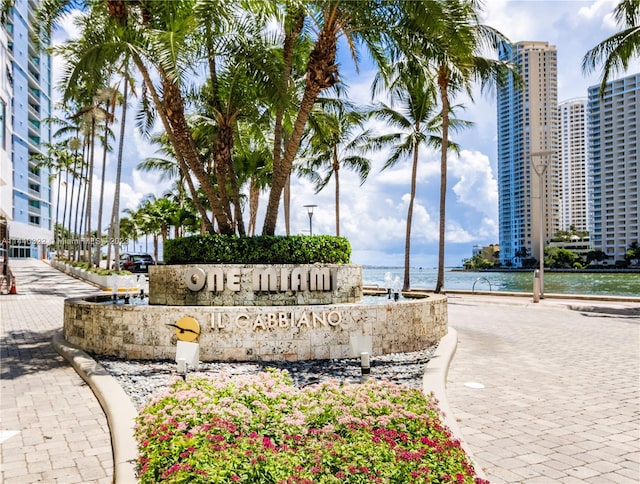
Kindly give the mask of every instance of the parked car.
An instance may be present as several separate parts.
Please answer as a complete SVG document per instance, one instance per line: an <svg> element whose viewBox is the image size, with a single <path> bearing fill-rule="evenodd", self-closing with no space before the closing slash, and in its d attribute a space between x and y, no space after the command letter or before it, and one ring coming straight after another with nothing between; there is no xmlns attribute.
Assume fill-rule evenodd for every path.
<svg viewBox="0 0 640 484"><path fill-rule="evenodd" d="M120 255L120 270L126 270L133 273L148 273L148 265L155 265L156 263L152 256L148 254L133 254L125 253Z"/></svg>

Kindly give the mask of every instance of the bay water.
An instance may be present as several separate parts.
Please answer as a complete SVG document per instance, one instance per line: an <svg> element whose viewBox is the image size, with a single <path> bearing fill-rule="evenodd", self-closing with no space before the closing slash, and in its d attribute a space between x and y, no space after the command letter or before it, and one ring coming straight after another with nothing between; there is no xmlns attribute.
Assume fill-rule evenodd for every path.
<svg viewBox="0 0 640 484"><path fill-rule="evenodd" d="M598 273L576 272L544 272L544 292L549 294L584 295L606 295L640 297L640 273ZM532 293L533 287L533 271L527 272L480 272L456 270L447 267L445 271L445 290L516 292ZM386 284L385 277L388 272L392 281L398 278L401 288L405 270L401 267L391 267L363 266L363 282L365 286L376 286L384 288ZM412 268L410 272L410 285L412 289L434 290L437 279L437 268Z"/></svg>

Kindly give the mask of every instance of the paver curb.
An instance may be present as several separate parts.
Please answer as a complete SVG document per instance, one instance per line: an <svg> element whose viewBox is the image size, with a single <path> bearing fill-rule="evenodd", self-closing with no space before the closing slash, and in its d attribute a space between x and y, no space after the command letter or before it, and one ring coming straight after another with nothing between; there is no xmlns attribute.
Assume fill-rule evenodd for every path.
<svg viewBox="0 0 640 484"><path fill-rule="evenodd" d="M474 464L474 468L478 477L487 479L479 465L477 465L467 443L463 439L461 430L457 422L449 405L446 393L447 376L450 365L457 348L458 338L457 331L449 325L447 334L441 339L435 352L427 364L423 378L423 392L426 394L433 393L438 402L438 406L443 415L443 421L451 431L454 437L459 440L468 457Z"/></svg>
<svg viewBox="0 0 640 484"><path fill-rule="evenodd" d="M130 484L138 482L135 471L135 465L137 458L137 447L134 437L134 425L137 412L129 397L115 379L97 362L81 349L69 343L63 338L61 332L53 336L52 343L54 349L69 362L76 371L88 384L98 399L106 415L110 431L113 454L114 468L114 474L113 483L118 484Z"/></svg>

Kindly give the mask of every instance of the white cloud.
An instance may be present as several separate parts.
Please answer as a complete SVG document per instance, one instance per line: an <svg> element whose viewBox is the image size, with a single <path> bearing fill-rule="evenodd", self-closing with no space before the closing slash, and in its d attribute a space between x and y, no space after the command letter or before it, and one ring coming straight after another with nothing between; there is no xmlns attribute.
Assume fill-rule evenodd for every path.
<svg viewBox="0 0 640 484"><path fill-rule="evenodd" d="M503 34L513 41L524 40L533 40L536 29L536 22L532 22L530 6L531 2L513 2L505 0L494 0L484 3L484 8L481 16L483 23L495 27Z"/></svg>
<svg viewBox="0 0 640 484"><path fill-rule="evenodd" d="M446 242L455 243L467 243L469 244L477 241L477 238L456 222L450 222L446 224L445 234L445 238Z"/></svg>
<svg viewBox="0 0 640 484"><path fill-rule="evenodd" d="M480 152L463 150L458 157L452 157L449 161L450 173L453 179L458 178L452 189L460 202L470 206L489 217L495 218L497 216L498 202L497 181L493 174L488 157Z"/></svg>
<svg viewBox="0 0 640 484"><path fill-rule="evenodd" d="M577 13L578 17L588 20L598 19L605 16L610 15L611 11L615 8L616 4L618 3L617 0L597 0L588 5L586 5L580 8Z"/></svg>

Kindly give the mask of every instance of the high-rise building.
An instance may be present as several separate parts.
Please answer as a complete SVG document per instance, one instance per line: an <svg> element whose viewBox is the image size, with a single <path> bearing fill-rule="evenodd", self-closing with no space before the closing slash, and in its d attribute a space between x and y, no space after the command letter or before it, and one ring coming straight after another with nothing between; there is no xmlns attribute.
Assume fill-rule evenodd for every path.
<svg viewBox="0 0 640 484"><path fill-rule="evenodd" d="M588 231L588 200L587 177L587 149L586 98L576 98L559 103L560 126L559 147L558 153L560 169L560 192L559 196L560 210L560 229L566 231L573 227L577 231Z"/></svg>
<svg viewBox="0 0 640 484"><path fill-rule="evenodd" d="M50 128L48 123L42 122L51 114L51 58L34 42L35 13L41 0L22 0L13 2L0 34L0 215L8 220L9 232L11 240L10 257L44 257L47 243L52 239L50 170L38 166L32 156L42 153L50 139Z"/></svg>
<svg viewBox="0 0 640 484"><path fill-rule="evenodd" d="M500 59L510 61L520 66L520 79L512 76L507 85L498 89L497 115L498 139L499 232L500 257L504 266L521 266L523 259L532 257L539 260L540 249L559 227L559 168L557 160L558 138L557 67L556 47L546 42L525 41L514 44L503 44L500 51Z"/></svg>
<svg viewBox="0 0 640 484"><path fill-rule="evenodd" d="M587 112L590 214L589 226L592 248L606 253L609 257L609 264L624 260L624 256L630 244L636 242L640 243L640 223L639 219L640 201L638 176L640 161L640 73L608 82L601 98L600 85L592 86L588 89L588 99Z"/></svg>

